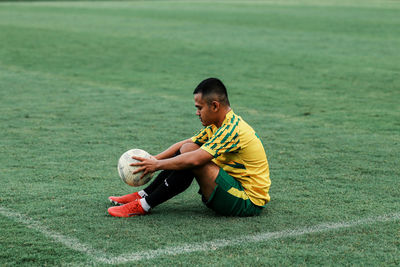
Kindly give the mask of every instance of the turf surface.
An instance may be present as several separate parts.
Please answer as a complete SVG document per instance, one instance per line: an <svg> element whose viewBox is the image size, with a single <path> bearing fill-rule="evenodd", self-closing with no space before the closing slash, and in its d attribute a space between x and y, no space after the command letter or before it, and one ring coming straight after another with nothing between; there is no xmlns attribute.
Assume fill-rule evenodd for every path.
<svg viewBox="0 0 400 267"><path fill-rule="evenodd" d="M318 225L327 222L344 222L363 218L400 212L399 168L400 139L400 5L397 1L222 1L217 3L197 1L71 2L0 2L0 182L0 206L38 222L49 230L72 238L106 255L112 256L210 241ZM211 76L219 77L227 84L233 109L253 126L263 141L269 158L272 184L271 201L261 216L250 218L228 218L215 215L201 204L195 184L186 192L154 209L151 216L126 219L113 218L106 215L108 195L129 193L133 190L121 182L117 176L116 161L123 152L136 146L155 154L175 142L189 137L201 128L193 107L192 91L201 80ZM400 265L400 226L397 220L331 231L239 245L172 256L165 255L126 264L153 265ZM2 265L106 265L85 253L77 252L10 217L0 215L0 261Z"/></svg>

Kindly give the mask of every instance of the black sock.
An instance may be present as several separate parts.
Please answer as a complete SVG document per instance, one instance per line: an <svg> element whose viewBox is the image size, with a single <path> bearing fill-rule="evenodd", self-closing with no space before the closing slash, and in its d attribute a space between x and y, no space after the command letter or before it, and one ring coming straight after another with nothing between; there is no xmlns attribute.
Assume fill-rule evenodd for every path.
<svg viewBox="0 0 400 267"><path fill-rule="evenodd" d="M162 170L149 186L144 189L144 192L148 195L150 195L160 184L164 182L164 180L174 171L170 170ZM177 151L175 155L176 156L180 155L181 154L180 151Z"/></svg>
<svg viewBox="0 0 400 267"><path fill-rule="evenodd" d="M158 186L153 192L149 194L145 198L146 201L150 206L152 208L166 201L184 191L190 186L194 178L194 176L191 171L187 170L182 170L178 171L172 171L168 177L161 183ZM147 194L147 187L145 191Z"/></svg>
<svg viewBox="0 0 400 267"><path fill-rule="evenodd" d="M160 184L164 183L164 180L174 171L170 170L162 170L149 186L144 189L144 192L148 195L149 195L154 192L154 191Z"/></svg>

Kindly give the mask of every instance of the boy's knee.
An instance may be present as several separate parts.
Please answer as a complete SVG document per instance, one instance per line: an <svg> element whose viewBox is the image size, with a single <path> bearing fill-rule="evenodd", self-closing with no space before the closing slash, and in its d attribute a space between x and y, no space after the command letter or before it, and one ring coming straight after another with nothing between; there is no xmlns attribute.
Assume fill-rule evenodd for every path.
<svg viewBox="0 0 400 267"><path fill-rule="evenodd" d="M181 146L180 151L181 154L197 150L197 149L201 147L200 146L194 143L186 143Z"/></svg>

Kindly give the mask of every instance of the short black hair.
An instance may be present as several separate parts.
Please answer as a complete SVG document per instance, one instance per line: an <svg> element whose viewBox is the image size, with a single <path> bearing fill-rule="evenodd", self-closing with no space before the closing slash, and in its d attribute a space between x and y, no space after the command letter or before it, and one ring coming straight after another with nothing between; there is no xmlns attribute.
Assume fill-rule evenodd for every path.
<svg viewBox="0 0 400 267"><path fill-rule="evenodd" d="M225 105L230 106L230 105L226 88L222 81L217 78L208 78L199 83L199 84L195 89L193 93L194 94L196 94L201 93L203 98L205 99L208 105L210 105L213 101L217 101Z"/></svg>

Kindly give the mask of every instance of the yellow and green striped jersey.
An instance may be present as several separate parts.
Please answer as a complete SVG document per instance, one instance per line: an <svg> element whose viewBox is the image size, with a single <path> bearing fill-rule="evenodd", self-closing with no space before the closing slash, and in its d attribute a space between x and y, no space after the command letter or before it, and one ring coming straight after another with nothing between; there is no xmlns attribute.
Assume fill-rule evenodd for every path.
<svg viewBox="0 0 400 267"><path fill-rule="evenodd" d="M207 126L196 135L191 138L193 142L201 146L201 148L211 154L214 158L212 161L241 183L247 195L241 195L237 197L248 198L256 205L263 206L271 199L268 193L271 183L269 175L269 167L264 148L261 141L251 126L248 125L241 117L237 115L232 110L227 113L222 125L218 128L214 125Z"/></svg>

